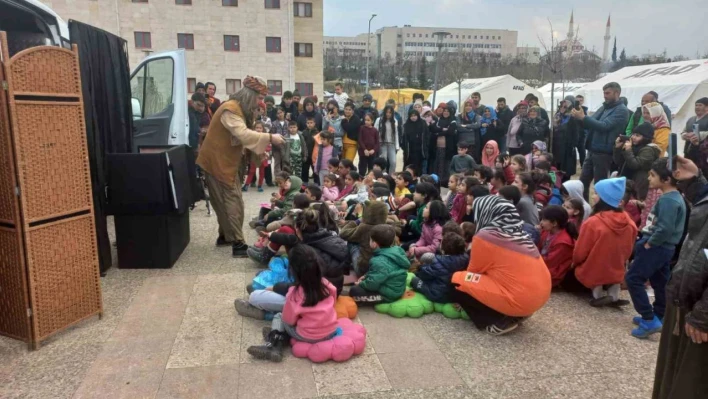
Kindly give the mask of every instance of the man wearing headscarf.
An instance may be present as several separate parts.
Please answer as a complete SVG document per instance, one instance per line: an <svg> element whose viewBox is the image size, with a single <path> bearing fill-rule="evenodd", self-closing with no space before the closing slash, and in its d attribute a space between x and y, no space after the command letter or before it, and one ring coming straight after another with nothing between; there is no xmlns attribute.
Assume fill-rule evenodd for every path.
<svg viewBox="0 0 708 399"><path fill-rule="evenodd" d="M460 304L478 329L485 329L490 335L502 335L515 329L522 318L530 316L544 306L550 297L551 289L551 276L540 253L528 234L523 231L523 223L514 205L498 196L489 195L475 198L472 205L476 231L471 250L474 255L470 260L467 270L454 273L451 283L456 287L451 296L452 301Z"/></svg>
<svg viewBox="0 0 708 399"><path fill-rule="evenodd" d="M263 154L269 144L280 146L284 143L284 139L278 135L259 133L253 130L258 104L267 93L267 83L260 77L247 76L243 81L243 87L235 93L215 112L206 137L200 149L197 164L204 170L210 194L210 199L219 223L219 235L216 242L217 246L231 245L233 257L246 257L248 247L244 241L243 230L244 207L241 188L242 177L238 174L245 148L259 156Z"/></svg>

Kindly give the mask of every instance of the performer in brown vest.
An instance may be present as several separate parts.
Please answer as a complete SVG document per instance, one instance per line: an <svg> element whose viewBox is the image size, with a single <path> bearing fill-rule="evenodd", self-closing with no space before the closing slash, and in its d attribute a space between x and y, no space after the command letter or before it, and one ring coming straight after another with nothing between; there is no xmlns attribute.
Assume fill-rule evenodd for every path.
<svg viewBox="0 0 708 399"><path fill-rule="evenodd" d="M243 80L243 88L231 95L228 101L223 102L215 113L199 152L197 163L205 172L211 203L217 216L219 227L219 235L216 242L217 246L231 245L233 257L246 257L247 247L243 235L244 206L241 189L242 177L239 172L244 150L247 149L258 155L263 154L268 144L279 146L284 143L283 136L259 133L253 130L258 103L267 95L267 85L263 78L248 76Z"/></svg>

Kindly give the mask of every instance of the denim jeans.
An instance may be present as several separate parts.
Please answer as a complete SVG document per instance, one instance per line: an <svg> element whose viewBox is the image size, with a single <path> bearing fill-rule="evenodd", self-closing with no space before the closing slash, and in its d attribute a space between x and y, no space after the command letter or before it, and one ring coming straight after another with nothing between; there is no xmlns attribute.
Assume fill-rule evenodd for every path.
<svg viewBox="0 0 708 399"><path fill-rule="evenodd" d="M358 261L360 257L360 247L358 244L352 243L348 243L347 245L349 254L350 254L352 262L353 268L357 276L361 276L360 271L358 265Z"/></svg>
<svg viewBox="0 0 708 399"><path fill-rule="evenodd" d="M671 261L675 248L658 247L651 247L647 250L644 246L648 239L642 238L635 245L634 259L630 266L625 278L627 286L629 292L636 311L646 320L651 320L656 314L660 319L664 317L666 306L666 294L665 290L670 274L670 269L669 262ZM645 287L645 282L648 280L654 291L656 297L652 308Z"/></svg>
<svg viewBox="0 0 708 399"><path fill-rule="evenodd" d="M334 338L337 334L337 329L331 334L321 339L314 340L305 338L298 334L296 330L296 326L287 324L282 321L282 313L277 313L273 318L271 328L278 331L287 333L290 337L298 341L314 344L320 342L326 341Z"/></svg>
<svg viewBox="0 0 708 399"><path fill-rule="evenodd" d="M387 159L389 165L388 172L389 174L396 171L396 148L395 144L387 143L381 143L380 146L379 156Z"/></svg>
<svg viewBox="0 0 708 399"><path fill-rule="evenodd" d="M249 297L249 303L255 307L268 312L282 312L285 302L285 297L272 291L264 290L254 290Z"/></svg>

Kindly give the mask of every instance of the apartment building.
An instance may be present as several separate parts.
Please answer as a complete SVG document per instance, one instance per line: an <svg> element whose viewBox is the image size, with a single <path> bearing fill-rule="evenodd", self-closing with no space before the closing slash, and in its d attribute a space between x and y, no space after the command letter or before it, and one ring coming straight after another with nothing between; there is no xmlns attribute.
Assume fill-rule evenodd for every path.
<svg viewBox="0 0 708 399"><path fill-rule="evenodd" d="M425 56L429 60L433 60L437 51L437 46L435 32L443 31L447 33L442 42L444 50L454 52L462 49L469 52L482 53L499 58L516 57L520 50L524 55L540 53L539 48L517 47L518 35L517 31L502 29L477 29L455 28L417 27L406 25L402 27L384 27L375 31L376 41L372 40L370 48L373 57L384 57L388 53L392 59L399 55L404 58ZM324 37L326 51L334 42L340 51L365 50L365 40L362 48L360 37L366 38L366 33L355 37Z"/></svg>
<svg viewBox="0 0 708 399"><path fill-rule="evenodd" d="M73 19L93 25L127 39L131 66L135 65L148 54L180 48L186 49L188 84L191 93L198 82L214 82L218 88L216 96L223 99L240 88L242 79L247 75L257 75L267 79L270 91L278 100L283 91L298 89L303 96L315 94L321 97L323 92L323 0L300 1L282 0L41 0L66 20Z"/></svg>

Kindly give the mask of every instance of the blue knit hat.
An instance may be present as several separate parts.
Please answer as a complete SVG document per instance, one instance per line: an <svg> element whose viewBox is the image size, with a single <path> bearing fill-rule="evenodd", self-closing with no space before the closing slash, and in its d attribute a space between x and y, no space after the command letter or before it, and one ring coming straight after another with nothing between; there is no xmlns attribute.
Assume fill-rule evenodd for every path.
<svg viewBox="0 0 708 399"><path fill-rule="evenodd" d="M621 177L619 178L614 178L606 179L596 183L594 187L595 191L602 201L615 208L619 207L620 203L624 196L626 185L626 177Z"/></svg>

